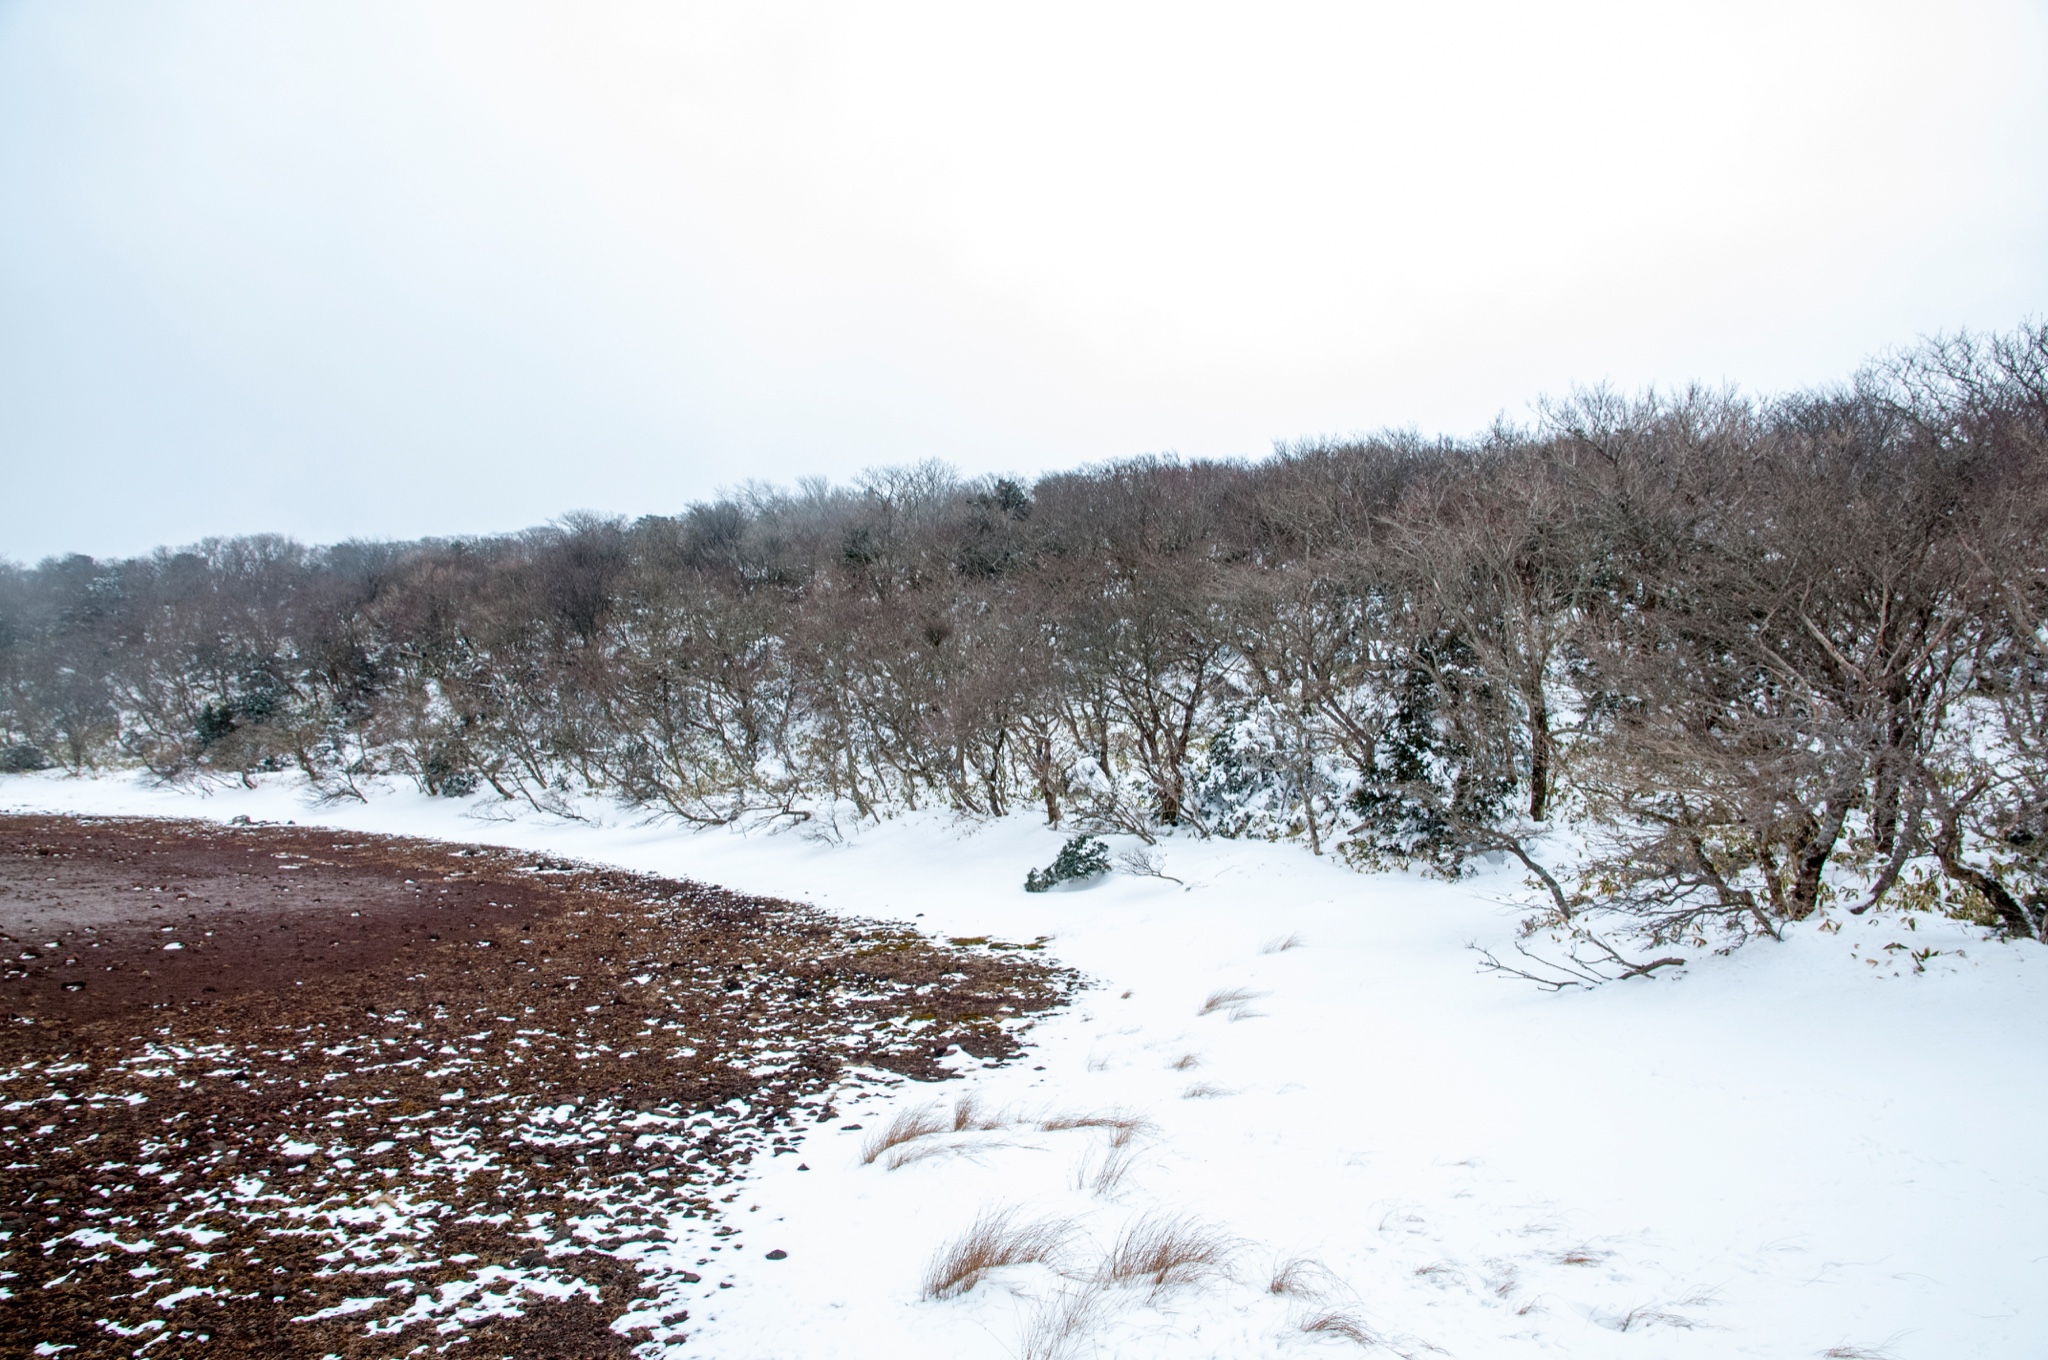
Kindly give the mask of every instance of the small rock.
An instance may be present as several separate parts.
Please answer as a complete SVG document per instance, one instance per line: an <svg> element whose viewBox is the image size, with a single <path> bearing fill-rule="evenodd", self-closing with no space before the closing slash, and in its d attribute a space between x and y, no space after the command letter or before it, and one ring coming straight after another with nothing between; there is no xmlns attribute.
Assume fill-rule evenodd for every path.
<svg viewBox="0 0 2048 1360"><path fill-rule="evenodd" d="M680 1273L680 1277L683 1283L688 1284L695 1284L701 1282L701 1276L696 1272L687 1270Z"/></svg>
<svg viewBox="0 0 2048 1360"><path fill-rule="evenodd" d="M806 1172L810 1170L807 1164L800 1163L796 1169L801 1172Z"/></svg>
<svg viewBox="0 0 2048 1360"><path fill-rule="evenodd" d="M766 1259L779 1261L787 1258L788 1254L784 1249L774 1249L766 1252Z"/></svg>

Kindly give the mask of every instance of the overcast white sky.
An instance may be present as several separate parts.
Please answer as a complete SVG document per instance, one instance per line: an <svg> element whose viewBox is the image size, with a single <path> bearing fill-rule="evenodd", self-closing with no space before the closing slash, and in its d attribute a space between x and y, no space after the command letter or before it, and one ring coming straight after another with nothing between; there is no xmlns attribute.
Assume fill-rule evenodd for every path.
<svg viewBox="0 0 2048 1360"><path fill-rule="evenodd" d="M0 556L128 552L216 533L277 529L310 540L513 529L577 509L664 512L748 478L784 481L924 458L1025 473L1143 451L1259 455L1277 438L1405 425L1464 434L1570 384L1730 382L1764 390L1840 378L1866 355L1935 330L2002 328L2048 313L2048 6L2002 0L1883 2L1171 4L545 3L113 3L0 0Z"/></svg>

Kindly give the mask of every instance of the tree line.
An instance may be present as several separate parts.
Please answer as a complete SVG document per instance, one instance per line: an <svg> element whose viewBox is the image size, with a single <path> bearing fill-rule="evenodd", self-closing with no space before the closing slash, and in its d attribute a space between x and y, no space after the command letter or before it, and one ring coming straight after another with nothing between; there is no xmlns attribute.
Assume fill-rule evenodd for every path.
<svg viewBox="0 0 2048 1360"><path fill-rule="evenodd" d="M1080 830L1294 838L1365 864L1418 861L1450 874L1479 854L1520 858L1566 918L1590 901L1631 911L1666 938L1775 930L1838 898L1858 910L1905 892L2040 940L2048 927L2048 325L1927 341L1831 387L1762 400L1724 391L1583 393L1466 441L1398 434L1295 443L1255 461L1134 458L1036 480L964 479L940 464L871 471L847 486L751 487L675 514L628 520L580 514L518 535L308 547L274 536L221 539L122 561L75 556L0 568L0 758L14 769L134 764L173 781L294 770L336 798L394 776L449 796L485 790L567 816L591 793L702 825L775 820L829 827L929 806L989 817L1023 810ZM1533 838L1563 820L1586 839L1575 877L1553 873Z"/></svg>

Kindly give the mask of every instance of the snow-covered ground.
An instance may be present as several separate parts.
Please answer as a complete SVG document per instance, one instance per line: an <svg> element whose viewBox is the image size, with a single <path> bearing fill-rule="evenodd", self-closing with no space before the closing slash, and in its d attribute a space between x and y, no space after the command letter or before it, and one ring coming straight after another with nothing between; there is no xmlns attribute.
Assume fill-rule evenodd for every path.
<svg viewBox="0 0 2048 1360"><path fill-rule="evenodd" d="M760 1162L741 1200L753 1255L726 1268L734 1287L703 1286L680 1357L908 1357L1051 1356L1065 1319L1067 1355L1238 1357L1341 1353L1370 1339L1413 1355L2023 1357L2048 1355L2048 1040L2048 953L1931 916L1829 917L1656 978L1555 995L1478 971L1468 943L1507 947L1528 896L1514 871L1447 884L1407 875L1361 875L1288 845L1171 839L1159 865L1184 883L1119 873L1085 890L1024 894L1025 870L1050 862L1063 837L1022 818L984 825L909 815L834 843L794 835L692 832L611 809L583 823L391 790L364 804L314 804L290 781L204 793L44 775L0 777L0 809L275 820L503 844L808 901L829 910L911 921L937 935L1037 939L1093 980L1074 1006L1037 1026L1028 1062L846 1098L841 1119L810 1132L799 1156ZM1003 1268L954 1298L920 1296L932 1257L987 1211L1057 1228L1053 1262ZM1091 1284L1121 1233L1176 1216L1226 1249L1222 1267L1169 1286ZM860 1151L902 1108L977 1100L967 1131L936 1134L864 1163ZM1044 1128L1059 1115L1123 1116L1132 1127Z"/></svg>

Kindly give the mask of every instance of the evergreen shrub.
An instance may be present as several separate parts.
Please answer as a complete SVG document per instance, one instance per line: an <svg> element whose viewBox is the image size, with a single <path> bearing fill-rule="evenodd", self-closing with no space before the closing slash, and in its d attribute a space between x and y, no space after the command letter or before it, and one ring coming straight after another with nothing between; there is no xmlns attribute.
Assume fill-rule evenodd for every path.
<svg viewBox="0 0 2048 1360"><path fill-rule="evenodd" d="M1108 847L1098 839L1087 835L1077 835L1069 840L1051 865L1044 869L1028 870L1024 887L1027 892L1039 893L1047 891L1061 883L1092 878L1108 873L1110 867Z"/></svg>
<svg viewBox="0 0 2048 1360"><path fill-rule="evenodd" d="M0 772L15 773L33 772L51 768L53 763L41 749L29 743L16 743L0 748Z"/></svg>

